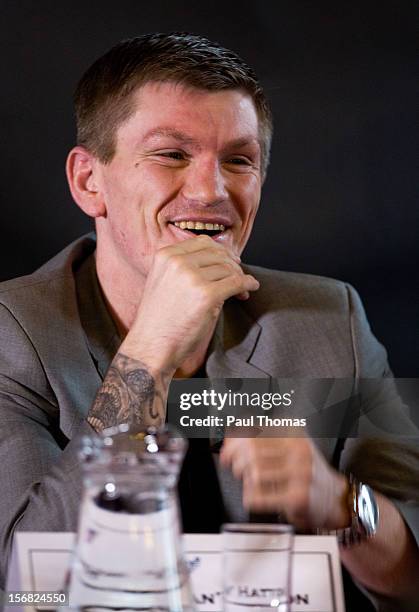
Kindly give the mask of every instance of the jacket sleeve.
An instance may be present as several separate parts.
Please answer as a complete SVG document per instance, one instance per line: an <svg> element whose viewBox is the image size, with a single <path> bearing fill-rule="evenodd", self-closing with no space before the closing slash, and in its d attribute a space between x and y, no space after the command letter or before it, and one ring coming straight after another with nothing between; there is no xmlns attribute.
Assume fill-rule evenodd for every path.
<svg viewBox="0 0 419 612"><path fill-rule="evenodd" d="M341 469L353 472L357 477L388 497L394 502L419 545L419 433L414 412L416 406L408 406L403 402L400 392L405 381L394 379L387 361L386 351L378 342L372 333L359 297L353 288L348 285L348 293L351 316L351 332L355 363L355 371L362 408L359 419L357 437L347 439L341 458Z"/></svg>
<svg viewBox="0 0 419 612"><path fill-rule="evenodd" d="M400 513L419 547L419 434L416 410L418 395L411 406L404 403L402 391L406 381L394 379L387 361L386 351L372 333L359 297L353 288L347 286L351 317L350 323L354 357L354 367L356 382L361 408L354 437L347 438L340 459L340 469L354 474L360 481L368 484L391 500ZM357 585L373 601L377 609L384 612L394 610L394 603L368 592L361 586ZM417 603L399 603L398 610L407 612L416 608Z"/></svg>
<svg viewBox="0 0 419 612"><path fill-rule="evenodd" d="M21 326L7 308L0 304L0 464L2 487L0 498L0 586L5 584L7 572L7 560L10 554L14 530L41 531L76 531L78 511L81 495L81 477L78 455L81 436L93 433L86 421L81 421L75 436L69 441L59 429L59 408L36 351Z"/></svg>

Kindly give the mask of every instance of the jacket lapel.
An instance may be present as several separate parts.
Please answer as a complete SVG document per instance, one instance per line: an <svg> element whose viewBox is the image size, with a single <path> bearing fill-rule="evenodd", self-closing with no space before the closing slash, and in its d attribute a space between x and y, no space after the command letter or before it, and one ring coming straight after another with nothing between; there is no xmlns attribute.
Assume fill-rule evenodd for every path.
<svg viewBox="0 0 419 612"><path fill-rule="evenodd" d="M75 274L78 305L81 323L83 328L88 348L102 381L114 356L118 350L121 343L116 327L108 311L103 298L97 277L94 256L92 255L86 259Z"/></svg>
<svg viewBox="0 0 419 612"><path fill-rule="evenodd" d="M224 305L212 340L209 348L206 369L208 378L270 378L269 374L258 368L250 362L261 332L261 326L249 316L238 300L231 300ZM225 507L230 520L237 522L249 520L249 515L242 503L242 482L233 476L230 470L221 467L218 460L218 455L213 455Z"/></svg>
<svg viewBox="0 0 419 612"><path fill-rule="evenodd" d="M229 300L225 305L220 315L213 338L210 344L206 366L207 376L211 378L270 378L269 374L252 364L251 360L261 332L261 327L255 320L250 317L238 300Z"/></svg>

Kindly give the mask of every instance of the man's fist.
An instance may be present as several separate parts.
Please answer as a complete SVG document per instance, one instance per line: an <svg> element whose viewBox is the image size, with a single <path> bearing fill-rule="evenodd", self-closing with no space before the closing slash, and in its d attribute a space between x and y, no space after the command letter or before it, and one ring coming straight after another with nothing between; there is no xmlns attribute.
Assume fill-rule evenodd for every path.
<svg viewBox="0 0 419 612"><path fill-rule="evenodd" d="M253 276L245 274L239 264L240 259L224 246L217 243L207 236L203 235L163 248L156 252L152 266L146 281L142 297L135 320L124 342L123 352L143 361L155 370L174 371L179 368L186 358L194 352L202 341L210 338L219 314L225 300L233 296L244 299L248 298L248 292L257 290L260 284Z"/></svg>
<svg viewBox="0 0 419 612"><path fill-rule="evenodd" d="M254 512L283 514L290 523L301 529L309 529L318 528L335 529L348 526L350 521L347 505L348 484L346 478L329 466L310 438L225 438L219 459L224 466L229 466L235 476L243 481L243 505Z"/></svg>

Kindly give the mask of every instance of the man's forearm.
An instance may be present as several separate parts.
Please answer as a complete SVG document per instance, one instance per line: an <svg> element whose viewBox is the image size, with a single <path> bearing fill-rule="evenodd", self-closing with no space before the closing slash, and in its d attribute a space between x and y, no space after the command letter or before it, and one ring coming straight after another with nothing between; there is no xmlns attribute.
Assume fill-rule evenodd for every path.
<svg viewBox="0 0 419 612"><path fill-rule="evenodd" d="M354 578L367 588L381 595L392 597L409 602L416 596L419 600L417 589L417 577L419 573L419 551L413 536L396 507L389 499L376 492L376 497L380 511L380 522L376 535L360 544L346 549L342 549L341 556L343 563Z"/></svg>
<svg viewBox="0 0 419 612"><path fill-rule="evenodd" d="M150 368L143 362L119 352L114 358L92 406L87 416L87 421L97 431L124 423L129 423L136 427L160 426L165 420L166 402L168 386L170 377L160 373L151 372Z"/></svg>

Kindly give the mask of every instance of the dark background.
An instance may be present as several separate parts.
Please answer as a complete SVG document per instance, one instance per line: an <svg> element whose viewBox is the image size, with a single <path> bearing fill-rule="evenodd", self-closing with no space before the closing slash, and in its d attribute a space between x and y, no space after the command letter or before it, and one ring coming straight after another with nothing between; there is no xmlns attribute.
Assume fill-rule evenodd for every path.
<svg viewBox="0 0 419 612"><path fill-rule="evenodd" d="M398 376L418 376L419 350L419 283L417 274L419 213L416 184L417 152L418 11L416 2L278 2L275 7L264 1L217 2L121 0L107 4L102 1L71 1L71 7L56 1L13 1L1 2L0 53L2 145L0 151L2 238L0 245L0 280L30 272L69 242L92 227L70 199L63 171L65 158L74 141L71 95L77 80L92 61L120 39L151 31L187 30L207 36L239 52L255 68L274 106L275 132L271 166L256 227L244 259L260 265L331 276L351 282L362 295L374 332L388 348L393 369Z"/></svg>

